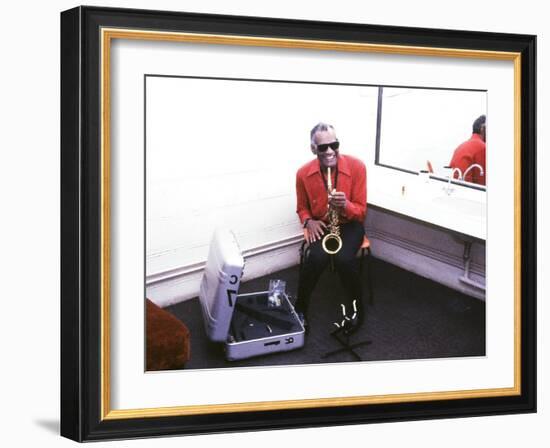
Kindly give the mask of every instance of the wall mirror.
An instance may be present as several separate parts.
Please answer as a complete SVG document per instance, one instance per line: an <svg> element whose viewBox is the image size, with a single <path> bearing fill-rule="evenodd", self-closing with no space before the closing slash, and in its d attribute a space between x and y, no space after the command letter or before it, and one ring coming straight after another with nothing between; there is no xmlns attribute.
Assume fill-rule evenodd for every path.
<svg viewBox="0 0 550 448"><path fill-rule="evenodd" d="M465 185L475 188L485 189L485 178L487 174L485 163L484 142L479 134L473 132L474 122L481 116L487 116L487 92L480 90L439 89L429 88L399 87L385 87L379 86L378 91L377 134L376 149L376 164L381 166L413 173L428 170L432 177L445 179L450 175ZM458 162L455 156L456 150L470 152L459 166L459 170L451 174L451 166L456 167ZM483 154L473 158L471 140L478 140L478 147L483 147Z"/></svg>

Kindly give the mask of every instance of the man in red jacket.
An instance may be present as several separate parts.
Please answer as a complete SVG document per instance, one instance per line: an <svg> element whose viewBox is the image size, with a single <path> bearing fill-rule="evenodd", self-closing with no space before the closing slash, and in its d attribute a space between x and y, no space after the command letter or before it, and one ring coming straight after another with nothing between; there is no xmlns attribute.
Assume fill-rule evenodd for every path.
<svg viewBox="0 0 550 448"><path fill-rule="evenodd" d="M305 318L311 294L321 274L329 262L329 255L322 249L322 238L328 231L328 203L337 208L342 244L341 250L334 255L334 266L348 295L346 302L350 310L354 300L361 304L361 283L356 261L356 254L362 243L364 234L363 225L366 213L366 167L359 159L339 153L339 142L332 126L325 123L319 123L311 131L311 150L316 158L302 166L298 171L296 177L297 211L301 223L306 230L309 246L307 260L301 272L297 299L295 307L301 318ZM328 192L327 171L330 166L333 191Z"/></svg>
<svg viewBox="0 0 550 448"><path fill-rule="evenodd" d="M486 168L485 164L486 154L486 116L482 115L473 122L473 133L470 139L458 146L454 152L450 165L451 168L459 168L463 176L464 181L470 182L482 185L486 185ZM476 164L480 167L471 167Z"/></svg>

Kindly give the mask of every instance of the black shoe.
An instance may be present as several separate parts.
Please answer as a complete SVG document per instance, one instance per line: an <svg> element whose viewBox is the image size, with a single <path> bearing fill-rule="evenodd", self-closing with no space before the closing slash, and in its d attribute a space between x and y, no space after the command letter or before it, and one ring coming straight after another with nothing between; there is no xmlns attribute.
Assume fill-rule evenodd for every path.
<svg viewBox="0 0 550 448"><path fill-rule="evenodd" d="M307 320L305 316L302 312L297 312L298 317L300 321L300 322L304 328L305 332L305 334L308 334L309 332L309 326Z"/></svg>

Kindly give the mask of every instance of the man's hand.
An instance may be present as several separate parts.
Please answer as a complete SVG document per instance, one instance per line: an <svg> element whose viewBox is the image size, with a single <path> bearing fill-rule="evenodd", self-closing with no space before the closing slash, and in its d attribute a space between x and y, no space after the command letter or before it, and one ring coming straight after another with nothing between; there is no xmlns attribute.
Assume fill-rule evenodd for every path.
<svg viewBox="0 0 550 448"><path fill-rule="evenodd" d="M329 204L339 209L341 209L345 208L347 201L346 195L344 192L340 192L335 190L333 190L331 194L329 196Z"/></svg>
<svg viewBox="0 0 550 448"><path fill-rule="evenodd" d="M323 237L324 231L327 227L323 221L311 219L307 223L306 228L308 231L308 243L312 243L315 241L319 240Z"/></svg>

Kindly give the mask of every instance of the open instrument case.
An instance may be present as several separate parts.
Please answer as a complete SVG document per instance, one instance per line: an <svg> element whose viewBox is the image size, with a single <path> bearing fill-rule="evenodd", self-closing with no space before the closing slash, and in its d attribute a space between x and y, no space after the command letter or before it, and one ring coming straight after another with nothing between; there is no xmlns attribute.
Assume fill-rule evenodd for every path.
<svg viewBox="0 0 550 448"><path fill-rule="evenodd" d="M211 243L207 262L201 284L199 296L207 335L211 341L225 343L226 359L231 361L273 353L293 350L304 346L304 328L286 294L280 294L280 306L269 306L269 290L238 295L241 277L244 269L244 260L234 235L230 230L220 229L215 232Z"/></svg>

